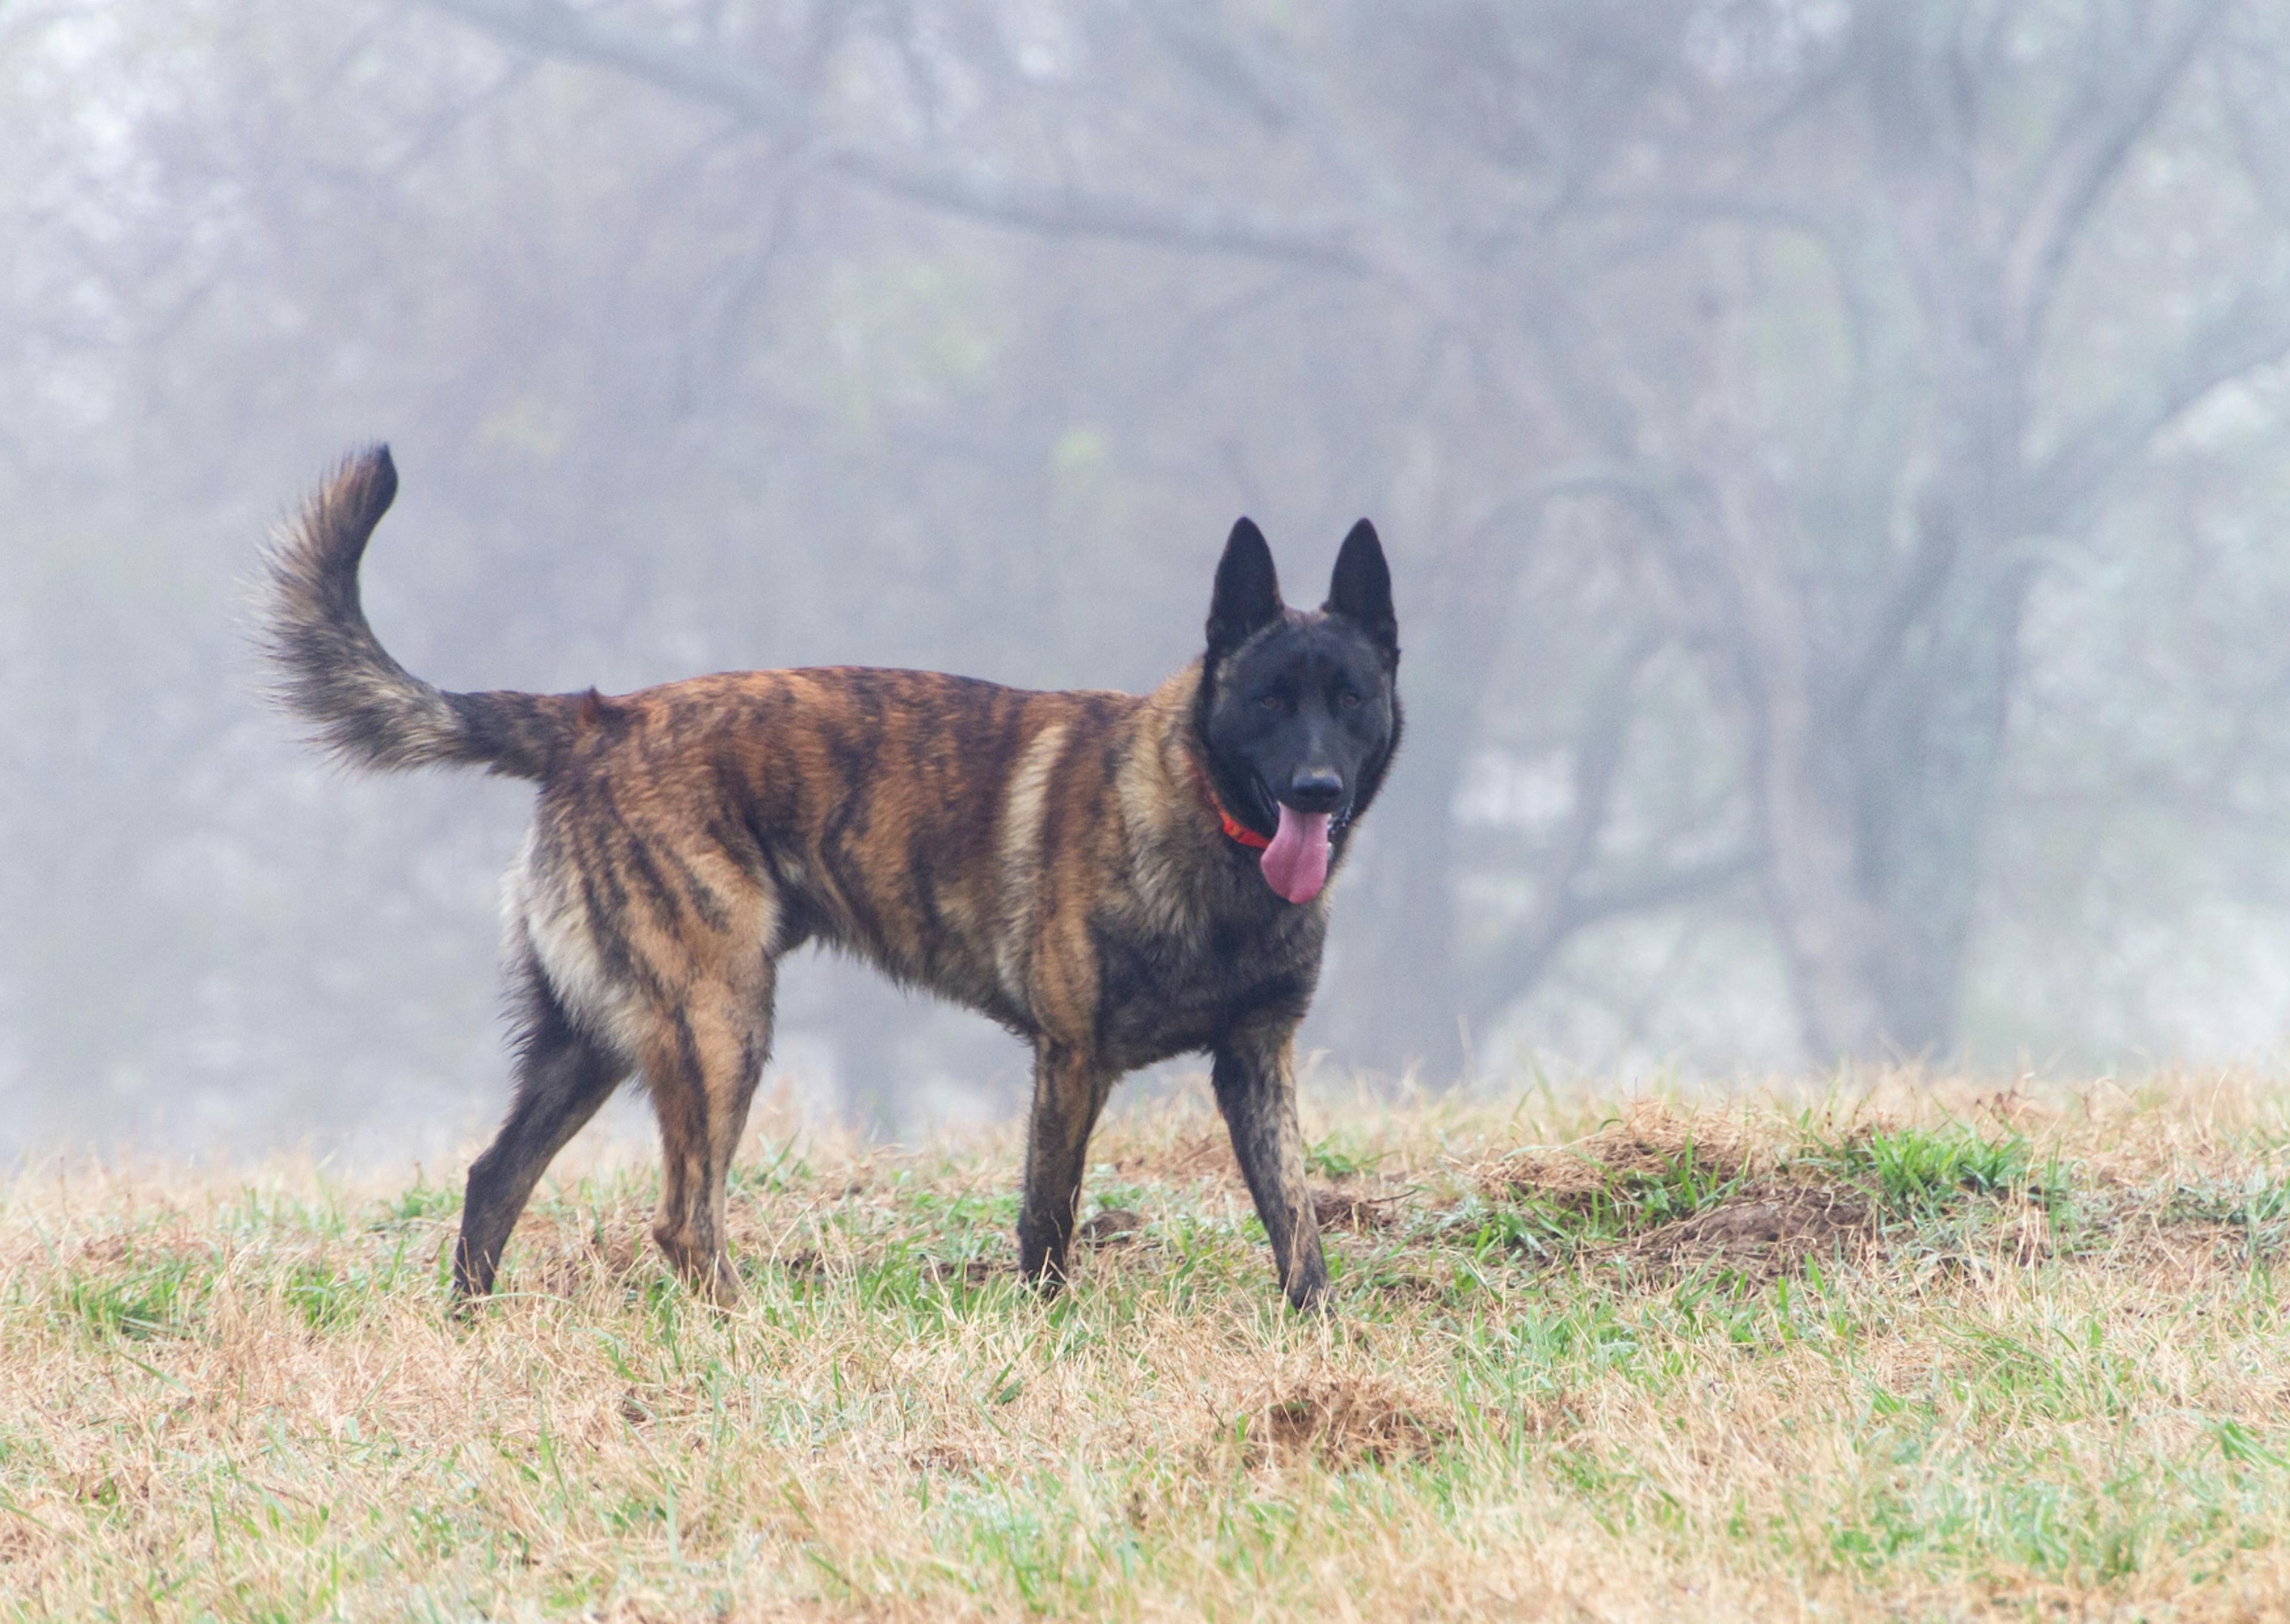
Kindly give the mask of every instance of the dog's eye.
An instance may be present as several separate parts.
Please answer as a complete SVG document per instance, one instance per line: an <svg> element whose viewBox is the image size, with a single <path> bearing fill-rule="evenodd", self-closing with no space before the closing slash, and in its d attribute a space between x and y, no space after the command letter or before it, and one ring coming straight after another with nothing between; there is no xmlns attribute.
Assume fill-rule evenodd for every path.
<svg viewBox="0 0 2290 1624"><path fill-rule="evenodd" d="M1266 709L1272 711L1279 711L1286 708L1288 702L1284 695L1275 692L1261 695L1258 703Z"/></svg>
<svg viewBox="0 0 2290 1624"><path fill-rule="evenodd" d="M1347 710L1356 708L1362 701L1362 698L1357 692L1347 690L1340 694L1338 701L1340 707Z"/></svg>

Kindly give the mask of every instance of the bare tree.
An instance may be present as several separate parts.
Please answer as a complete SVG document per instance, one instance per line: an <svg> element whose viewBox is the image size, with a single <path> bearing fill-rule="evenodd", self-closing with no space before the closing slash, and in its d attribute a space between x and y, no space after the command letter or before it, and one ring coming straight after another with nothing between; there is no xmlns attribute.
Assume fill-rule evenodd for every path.
<svg viewBox="0 0 2290 1624"><path fill-rule="evenodd" d="M724 109L839 180L927 208L1026 230L1281 262L1309 276L1357 279L1414 308L1485 372L1476 406L1546 427L1543 457L1572 439L1586 471L1535 474L1431 546L1409 607L1419 729L1375 876L1391 908L1376 972L1387 1060L1412 1052L1452 1064L1456 1015L1489 1016L1531 983L1574 932L1619 912L1677 905L1756 871L1814 1053L1950 1048L2026 598L2048 538L2072 527L2118 468L2196 399L2290 348L2290 298L2264 267L2230 268L2167 352L2145 356L2099 400L2053 398L2078 252L2134 161L2225 46L2228 0L2051 10L2016 4L1860 7L1839 21L1787 7L1667 5L1603 12L1450 4L1394 20L1369 7L1306 34L1234 6L1148 7L1134 39L1101 34L1098 99L1062 98L1061 138L1109 146L1130 135L1111 83L1152 84L1187 111L1083 186L1033 179L998 129L975 150L831 137L816 98L752 60L701 52L552 0L437 0L518 45L599 64ZM1571 806L1537 905L1467 972L1454 939L1452 805L1488 695L1478 684L1551 492L1602 489L1669 588L1669 630L1700 652L1728 700L1753 826L1746 845L1665 862L1653 852L1603 863L1604 812L1625 755L1634 638L1585 700ZM1777 421L1726 351L1725 310L1653 314L1583 280L1658 260L1691 278L1760 254L1759 237L1803 244L1830 268L1810 323L1830 327L1848 354L1798 390L1831 390L1828 424ZM1220 195L1122 185L1121 172L1186 172L1169 148L1239 136L1249 156ZM1771 300L1809 292L1799 282L1778 293L1736 290L1739 323L1791 319Z"/></svg>
<svg viewBox="0 0 2290 1624"><path fill-rule="evenodd" d="M2230 266L2161 351L2142 355L2102 393L2060 391L2063 359L2099 320L2126 320L2135 288L2068 302L2079 252L2128 163L2150 146L2222 27L2222 4L2095 8L2058 16L2032 6L1868 8L1784 118L1875 174L1874 206L1859 214L1819 193L1773 212L1818 220L1841 250L1862 365L1885 368L1846 396L1843 432L1814 455L1777 456L1751 426L1719 421L1699 468L1670 484L1646 533L1675 583L1690 635L1727 676L1742 716L1766 851L1765 892L1791 970L1807 1045L1815 1053L1948 1051L1956 1040L1960 986L2029 591L2051 548L2074 533L2110 477L2196 399L2290 351L2290 286L2265 263Z"/></svg>

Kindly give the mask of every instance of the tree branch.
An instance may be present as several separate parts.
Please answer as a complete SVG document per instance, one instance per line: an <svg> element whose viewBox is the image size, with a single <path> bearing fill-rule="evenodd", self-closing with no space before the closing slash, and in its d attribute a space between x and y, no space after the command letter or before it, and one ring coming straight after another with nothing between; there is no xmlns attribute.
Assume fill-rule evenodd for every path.
<svg viewBox="0 0 2290 1624"><path fill-rule="evenodd" d="M2139 39L2129 47L2129 72L2116 61L2103 64L2079 100L2086 111L2065 116L2038 172L2038 178L2006 250L2004 268L2006 295L2024 340L2033 344L2077 236L2142 135L2152 125L2209 27L2223 9L2223 0L2197 0L2181 15L2158 46Z"/></svg>
<svg viewBox="0 0 2290 1624"><path fill-rule="evenodd" d="M1248 214L1206 203L1173 202L1005 180L981 170L917 161L827 140L806 108L787 88L759 68L678 47L553 0L428 0L428 4L524 49L612 70L701 105L714 107L784 140L813 148L818 166L867 188L934 211L1004 228L1060 236L1124 240L1195 252L1279 261L1357 276L1370 268L1349 220L1301 220Z"/></svg>
<svg viewBox="0 0 2290 1624"><path fill-rule="evenodd" d="M1677 866L1649 868L1591 889L1584 882L1594 867L1628 742L1631 693L1640 672L1662 644L1660 637L1642 635L1621 652L1591 692L1576 732L1573 804L1553 844L1556 851L1540 905L1483 960L1465 999L1475 1019L1486 1017L1540 979L1563 944L1582 928L1609 916L1667 905L1729 882L1752 868L1755 857L1748 852L1731 852Z"/></svg>
<svg viewBox="0 0 2290 1624"><path fill-rule="evenodd" d="M1565 942L1581 931L1608 919L1685 902L1711 893L1754 873L1762 860L1757 851L1742 848L1674 867L1645 869L1591 892L1569 894L1563 910L1537 917L1509 934L1488 954L1482 968L1474 977L1467 1003L1474 1024L1483 1023L1541 980Z"/></svg>
<svg viewBox="0 0 2290 1624"><path fill-rule="evenodd" d="M2120 465L2142 449L2166 425L2213 388L2290 354L2290 287L2245 292L2190 335L2176 356L2126 386L2115 400L2068 436L2029 472L2026 484L2030 529L2054 526Z"/></svg>

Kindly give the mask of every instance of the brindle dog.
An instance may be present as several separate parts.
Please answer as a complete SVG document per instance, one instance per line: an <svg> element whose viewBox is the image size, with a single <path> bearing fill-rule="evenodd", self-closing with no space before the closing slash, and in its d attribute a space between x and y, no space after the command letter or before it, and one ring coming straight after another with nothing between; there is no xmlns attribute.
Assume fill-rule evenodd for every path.
<svg viewBox="0 0 2290 1624"><path fill-rule="evenodd" d="M805 942L834 943L896 978L984 1012L1031 1043L1037 1061L1018 1239L1021 1271L1053 1290L1062 1278L1091 1132L1114 1082L1128 1069L1188 1052L1212 1054L1213 1088L1291 1302L1318 1303L1327 1276L1304 1180L1293 1074L1293 1036L1315 988L1327 924L1325 882L1386 774L1400 736L1397 626L1382 548L1365 520L1346 537L1321 609L1286 609L1262 534L1245 517L1234 526L1215 576L1205 654L1149 694L1022 691L937 673L842 668L709 676L624 695L444 692L404 670L372 636L360 606L357 566L397 484L386 447L345 463L282 534L267 564L268 637L283 698L342 759L377 770L464 763L540 783L536 818L506 885L508 968L520 1017L515 1102L496 1140L471 1167L454 1272L459 1296L489 1292L507 1239L545 1167L624 1078L641 1071L657 1115L665 1164L654 1236L676 1268L720 1300L738 1295L725 1244L725 1176L770 1045L778 962Z"/></svg>

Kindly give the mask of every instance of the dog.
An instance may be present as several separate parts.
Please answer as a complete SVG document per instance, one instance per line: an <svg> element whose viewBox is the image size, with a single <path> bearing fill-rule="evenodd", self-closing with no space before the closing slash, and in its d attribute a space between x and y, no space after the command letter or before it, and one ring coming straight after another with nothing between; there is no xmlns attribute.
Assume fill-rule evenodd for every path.
<svg viewBox="0 0 2290 1624"><path fill-rule="evenodd" d="M1401 740L1397 628L1377 532L1364 519L1345 538L1320 610L1286 608L1264 536L1246 517L1234 525L1214 574L1204 653L1149 694L1023 691L938 673L837 667L708 676L621 695L444 692L402 668L373 635L361 609L358 565L397 485L386 445L347 460L273 540L263 577L264 636L278 696L344 762L377 771L461 764L539 783L535 819L504 884L506 952L516 1031L515 1100L497 1137L469 1169L452 1285L463 1305L492 1290L506 1241L550 1160L629 1075L641 1073L657 1118L664 1165L653 1236L671 1265L696 1290L728 1304L740 1292L725 1244L725 1177L770 1047L779 961L804 943L829 944L870 961L893 979L983 1012L1032 1044L1034 1076L1017 1239L1021 1273L1051 1292L1063 1282L1090 1135L1114 1083L1129 1069L1184 1053L1211 1054L1213 1087L1291 1304L1320 1305L1328 1277L1304 1173L1294 1076L1293 1037L1316 988L1328 920L1325 888Z"/></svg>

